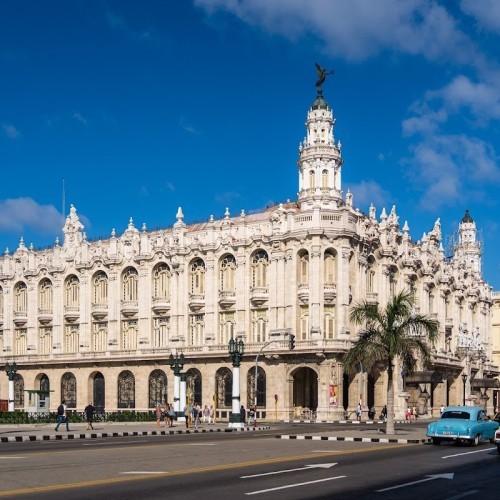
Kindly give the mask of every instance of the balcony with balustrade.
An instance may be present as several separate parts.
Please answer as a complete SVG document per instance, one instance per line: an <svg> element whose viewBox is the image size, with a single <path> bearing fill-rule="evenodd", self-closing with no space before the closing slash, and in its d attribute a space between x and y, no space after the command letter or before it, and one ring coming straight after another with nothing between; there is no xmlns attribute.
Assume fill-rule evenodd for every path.
<svg viewBox="0 0 500 500"><path fill-rule="evenodd" d="M269 292L268 287L251 287L250 292L250 299L253 305L257 307L261 306L268 301L269 297Z"/></svg>
<svg viewBox="0 0 500 500"><path fill-rule="evenodd" d="M64 318L67 322L71 323L74 322L79 319L80 314L80 310L79 306L65 306L64 309Z"/></svg>
<svg viewBox="0 0 500 500"><path fill-rule="evenodd" d="M297 294L299 299L302 303L307 304L309 301L309 285L307 284L299 284L297 288Z"/></svg>
<svg viewBox="0 0 500 500"><path fill-rule="evenodd" d="M324 298L325 302L330 303L334 301L336 299L337 293L336 287L336 283L325 283L323 288Z"/></svg>
<svg viewBox="0 0 500 500"><path fill-rule="evenodd" d="M189 296L189 307L193 312L197 312L201 310L201 309L205 307L205 295L203 294L198 294L190 293Z"/></svg>
<svg viewBox="0 0 500 500"><path fill-rule="evenodd" d="M219 304L221 308L226 309L232 306L236 303L236 295L235 291L224 291L220 290L219 293Z"/></svg>
<svg viewBox="0 0 500 500"><path fill-rule="evenodd" d="M106 303L96 303L92 304L91 309L92 315L95 320L102 320L107 317L108 313L108 304Z"/></svg>
<svg viewBox="0 0 500 500"><path fill-rule="evenodd" d="M366 295L366 302L369 304L377 305L379 304L378 293L376 292L367 292Z"/></svg>
<svg viewBox="0 0 500 500"><path fill-rule="evenodd" d="M53 313L52 309L45 309L39 308L38 311L38 320L40 324L44 325L48 324L52 321L53 317Z"/></svg>
<svg viewBox="0 0 500 500"><path fill-rule="evenodd" d="M170 298L166 297L155 297L152 301L152 309L155 314L160 316L164 315L169 311L171 307Z"/></svg>
<svg viewBox="0 0 500 500"><path fill-rule="evenodd" d="M27 323L28 317L27 311L15 311L14 314L14 322L15 326L19 327L23 326Z"/></svg>
<svg viewBox="0 0 500 500"><path fill-rule="evenodd" d="M126 318L131 318L137 315L138 313L138 301L136 300L122 300L121 303L121 314Z"/></svg>

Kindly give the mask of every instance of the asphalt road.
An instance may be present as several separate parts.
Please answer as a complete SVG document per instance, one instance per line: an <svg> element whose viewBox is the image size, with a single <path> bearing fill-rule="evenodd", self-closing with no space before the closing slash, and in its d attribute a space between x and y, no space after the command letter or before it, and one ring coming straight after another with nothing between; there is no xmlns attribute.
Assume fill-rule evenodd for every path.
<svg viewBox="0 0 500 500"><path fill-rule="evenodd" d="M13 443L0 447L0 497L20 498L111 499L148 498L191 499L208 498L309 499L330 498L348 495L371 499L454 499L467 498L496 499L500 456L494 446L485 443L476 448L443 445L439 446L319 441L293 441L276 439L277 430L256 433L229 433L117 438L74 441L58 441ZM289 426L280 429L288 433L312 430L312 426Z"/></svg>

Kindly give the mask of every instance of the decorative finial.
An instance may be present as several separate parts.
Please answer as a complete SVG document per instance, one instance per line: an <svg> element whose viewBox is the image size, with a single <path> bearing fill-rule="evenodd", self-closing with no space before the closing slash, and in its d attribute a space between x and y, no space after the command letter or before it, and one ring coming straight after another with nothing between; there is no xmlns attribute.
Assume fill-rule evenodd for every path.
<svg viewBox="0 0 500 500"><path fill-rule="evenodd" d="M147 227L145 222L143 222L142 228L142 232L146 232L147 231Z"/></svg>
<svg viewBox="0 0 500 500"><path fill-rule="evenodd" d="M176 217L178 221L182 221L184 217L182 210L182 208L180 207L178 207L178 211L177 212Z"/></svg>
<svg viewBox="0 0 500 500"><path fill-rule="evenodd" d="M322 92L321 87L325 80L327 76L335 74L333 70L329 71L322 67L317 63L315 63L316 69L318 75L318 79L315 85L318 91L318 94Z"/></svg>
<svg viewBox="0 0 500 500"><path fill-rule="evenodd" d="M224 214L225 218L225 219L229 219L230 215L230 213L228 208L227 206Z"/></svg>

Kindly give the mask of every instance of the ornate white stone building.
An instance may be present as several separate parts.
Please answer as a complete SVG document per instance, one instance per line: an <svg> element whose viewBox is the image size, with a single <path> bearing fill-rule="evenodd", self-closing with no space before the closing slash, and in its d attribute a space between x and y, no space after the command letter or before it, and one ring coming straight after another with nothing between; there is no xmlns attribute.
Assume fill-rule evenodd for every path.
<svg viewBox="0 0 500 500"><path fill-rule="evenodd" d="M180 207L173 227L157 231L137 230L131 218L127 228L120 236L113 230L108 240L88 242L73 205L63 227L64 241L47 250L35 251L21 242L15 252L6 251L0 262L0 363L16 361L18 370L14 380L16 409L28 408L27 390L51 391L45 402L53 411L64 398L72 408L82 409L90 400L101 409L133 408L149 409L157 402L173 401L173 375L166 361L171 352L184 352L190 398L205 405L216 401L219 417L226 417L231 406L232 367L227 346L230 338L243 338L246 348L241 367L241 402L248 406L253 400L256 355L270 339L276 341L264 348L258 364L257 397L259 416L270 418L286 418L315 411L319 418L338 418L353 410L361 399L366 409L374 405L379 413L386 400L386 375L383 367L353 375L343 372L342 357L357 335L349 321L349 305L364 300L384 305L393 294L406 288L415 294L419 311L432 317L439 325L440 339L433 349L433 365L411 374L402 373L396 382L398 414L410 403L423 413L439 410L440 404L460 404L465 396L492 407L492 378L499 370L491 361L491 290L481 276L481 249L476 236L476 225L467 211L459 227L459 238L452 257L444 257L439 218L432 229L417 242L411 239L407 221L401 226L395 207L377 217L373 204L366 215L354 206L352 193L342 194L342 162L340 141L335 142L333 112L319 92L307 114L305 139L299 145L297 201L276 205L256 214L230 214L227 209L223 219L187 225ZM7 399L8 377L0 377L0 398ZM295 350L289 351L286 333L296 335Z"/></svg>

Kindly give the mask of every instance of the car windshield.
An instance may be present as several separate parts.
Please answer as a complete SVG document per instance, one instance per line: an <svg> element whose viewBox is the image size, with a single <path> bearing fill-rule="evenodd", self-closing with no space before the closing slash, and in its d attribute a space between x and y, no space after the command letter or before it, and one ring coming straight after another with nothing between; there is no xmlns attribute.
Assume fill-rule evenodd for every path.
<svg viewBox="0 0 500 500"><path fill-rule="evenodd" d="M450 418L457 419L464 419L469 420L470 418L470 413L468 412L462 411L456 410L458 411L445 411L442 415L442 419Z"/></svg>

